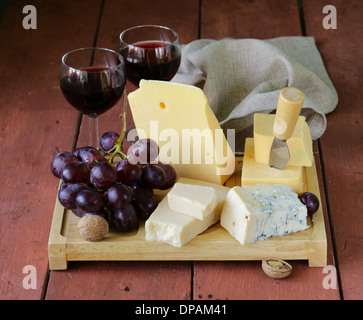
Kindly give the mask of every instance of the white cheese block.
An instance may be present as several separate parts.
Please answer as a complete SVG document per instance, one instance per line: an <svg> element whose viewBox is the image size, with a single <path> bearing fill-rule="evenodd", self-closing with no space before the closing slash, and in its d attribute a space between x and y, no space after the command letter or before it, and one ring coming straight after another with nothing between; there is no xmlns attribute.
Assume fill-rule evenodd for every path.
<svg viewBox="0 0 363 320"><path fill-rule="evenodd" d="M214 209L203 221L190 216L170 210L167 197L164 198L146 222L145 224L146 240L162 242L169 244L176 247L180 247L187 243L199 234L218 221L219 221L225 199L230 189L222 186L197 180L184 178L180 178L177 182L195 185L206 186L214 188L216 195L216 205Z"/></svg>
<svg viewBox="0 0 363 320"><path fill-rule="evenodd" d="M233 237L243 245L275 236L281 236L303 230L308 229L307 220L307 211L306 206L302 204L297 195L290 186L282 185L259 184L240 187L238 186L232 188L227 196L221 216L221 226L225 228Z"/></svg>
<svg viewBox="0 0 363 320"><path fill-rule="evenodd" d="M170 191L167 196L170 209L175 211L181 213L191 216L200 220L204 220L214 209L216 206L216 192L214 188L210 187L197 185L187 184L177 182Z"/></svg>

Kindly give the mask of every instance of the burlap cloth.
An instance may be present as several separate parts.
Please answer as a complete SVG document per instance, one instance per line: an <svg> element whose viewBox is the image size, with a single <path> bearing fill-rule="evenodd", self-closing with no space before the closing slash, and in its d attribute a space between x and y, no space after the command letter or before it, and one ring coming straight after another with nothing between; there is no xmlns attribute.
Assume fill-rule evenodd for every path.
<svg viewBox="0 0 363 320"><path fill-rule="evenodd" d="M275 111L280 90L286 86L293 86L303 91L305 95L305 100L301 114L306 117L313 140L318 139L324 133L327 124L325 114L333 111L338 102L337 93L327 73L313 37L281 37L267 40L226 38L221 40L201 39L182 46L182 61L179 69L172 81L198 86L204 91L213 110L223 129L236 129L236 151L243 151L245 138L253 136L253 114L257 112L270 113Z"/></svg>

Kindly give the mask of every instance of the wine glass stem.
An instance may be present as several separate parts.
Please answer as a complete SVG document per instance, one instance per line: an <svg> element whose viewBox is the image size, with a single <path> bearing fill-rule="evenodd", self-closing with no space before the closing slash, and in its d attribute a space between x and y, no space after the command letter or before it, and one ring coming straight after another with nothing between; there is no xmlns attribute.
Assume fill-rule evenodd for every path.
<svg viewBox="0 0 363 320"><path fill-rule="evenodd" d="M99 132L98 121L98 117L94 118L93 117L89 117L89 145L95 148L98 148L99 146Z"/></svg>

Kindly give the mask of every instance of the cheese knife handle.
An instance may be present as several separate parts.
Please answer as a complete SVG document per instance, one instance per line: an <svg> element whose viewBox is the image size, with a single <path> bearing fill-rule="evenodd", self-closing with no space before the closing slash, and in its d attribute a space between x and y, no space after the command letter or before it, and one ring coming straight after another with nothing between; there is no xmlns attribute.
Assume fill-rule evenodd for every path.
<svg viewBox="0 0 363 320"><path fill-rule="evenodd" d="M302 91L296 88L292 87L286 87L280 91L279 97L273 129L273 133L276 138L283 140L289 139L292 135L304 101L304 95Z"/></svg>

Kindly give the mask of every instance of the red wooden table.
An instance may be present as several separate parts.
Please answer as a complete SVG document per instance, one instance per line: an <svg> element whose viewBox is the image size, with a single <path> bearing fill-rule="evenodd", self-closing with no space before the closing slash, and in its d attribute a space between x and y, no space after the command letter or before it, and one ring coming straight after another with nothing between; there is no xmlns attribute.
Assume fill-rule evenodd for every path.
<svg viewBox="0 0 363 320"><path fill-rule="evenodd" d="M285 1L177 0L172 2L165 0L77 0L32 1L18 0L1 7L3 13L0 28L0 200L0 300L21 299L51 300L74 299L124 299L131 300L166 299L184 300L247 299L275 299L294 300L299 299L342 300L363 299L363 126L363 100L361 92L362 66L362 19L363 5L362 1L324 0ZM58 75L61 56L71 49L95 45L116 49L120 31L137 24L157 24L166 25L178 31L182 44L201 38L221 39L225 37L266 39L282 36L314 36L325 65L339 96L339 103L335 111L327 115L328 127L322 138L315 142L315 153L328 238L328 265L335 267L330 269L308 267L307 261L291 261L294 271L290 277L280 280L269 279L262 271L260 261L108 262L70 262L66 271L49 271L47 247L58 182L50 173L50 161L56 153L86 144L87 123L66 102L60 91ZM121 131L120 109L116 107L100 117L100 131ZM37 8L37 29L24 30L22 9L30 3ZM337 29L324 29L322 23L324 17L323 8L327 3L337 8ZM24 280L29 271L25 266L33 266L37 276L35 288L26 288ZM323 282L333 269L337 272L329 288Z"/></svg>

